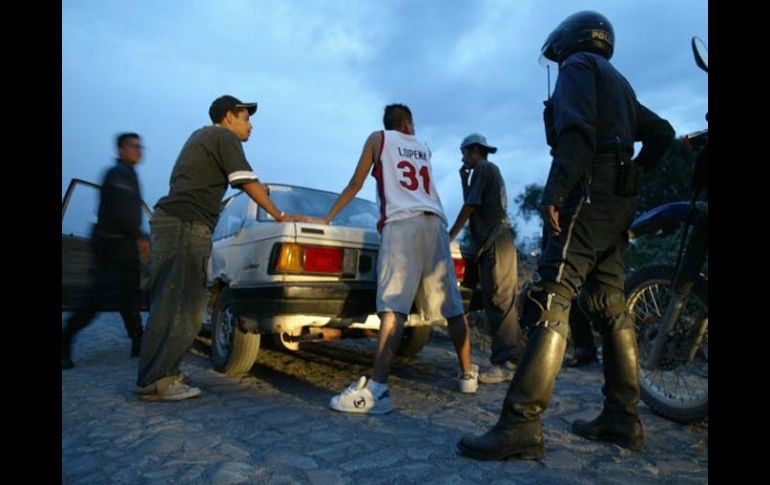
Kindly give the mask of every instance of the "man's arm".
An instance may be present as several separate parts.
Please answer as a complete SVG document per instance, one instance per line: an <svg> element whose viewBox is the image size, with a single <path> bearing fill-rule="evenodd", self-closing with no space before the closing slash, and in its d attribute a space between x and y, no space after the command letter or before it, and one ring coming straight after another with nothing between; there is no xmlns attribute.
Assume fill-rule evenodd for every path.
<svg viewBox="0 0 770 485"><path fill-rule="evenodd" d="M552 120L554 129L551 133L553 143L551 153L553 157L551 166L540 203L544 226L553 236L559 236L562 230L559 224L559 211L566 198L586 173L590 162L595 155L596 141L597 93L595 73L590 63L578 55L565 62L560 71L554 95L554 103L548 117L544 116L545 121Z"/></svg>
<svg viewBox="0 0 770 485"><path fill-rule="evenodd" d="M375 162L376 158L379 154L383 141L382 132L378 131L370 134L364 146L354 173L349 182L323 219L324 224L329 224L340 211L353 199L363 186L366 178Z"/></svg>
<svg viewBox="0 0 770 485"><path fill-rule="evenodd" d="M560 70L553 98L553 140L552 151L553 159L540 205L552 205L559 209L569 194L585 175L590 162L595 157L597 116L598 111L596 75L593 65L579 54L568 59Z"/></svg>
<svg viewBox="0 0 770 485"><path fill-rule="evenodd" d="M449 232L449 236L450 242L453 241L465 225L467 221L470 216L475 210L475 206L464 205L457 217L452 227Z"/></svg>
<svg viewBox="0 0 770 485"><path fill-rule="evenodd" d="M561 234L562 230L559 223L559 209L554 205L550 204L540 205L541 212L544 224L544 229L554 236L558 236Z"/></svg>
<svg viewBox="0 0 770 485"><path fill-rule="evenodd" d="M237 187L246 193L253 200L262 207L279 222L283 222L298 221L302 222L308 219L306 216L287 214L284 213L277 208L269 197L267 188L265 185L255 181L244 183Z"/></svg>
<svg viewBox="0 0 770 485"><path fill-rule="evenodd" d="M150 240L143 236L139 236L136 241L138 250L141 258L148 258L150 254L151 245Z"/></svg>
<svg viewBox="0 0 770 485"><path fill-rule="evenodd" d="M675 133L673 128L667 120L661 118L643 105L637 102L637 121L635 141L642 141L642 147L635 160L642 168L646 172L655 167L666 154L674 140Z"/></svg>
<svg viewBox="0 0 770 485"><path fill-rule="evenodd" d="M473 176L467 190L464 190L464 204L455 222L449 232L449 237L451 242L457 236L475 210L483 204L483 196L487 191L492 179L496 177L500 177L499 172L492 170L493 165L485 161L478 163L475 167ZM466 169L462 168L460 172L464 188L466 184ZM501 185L505 183L500 180Z"/></svg>

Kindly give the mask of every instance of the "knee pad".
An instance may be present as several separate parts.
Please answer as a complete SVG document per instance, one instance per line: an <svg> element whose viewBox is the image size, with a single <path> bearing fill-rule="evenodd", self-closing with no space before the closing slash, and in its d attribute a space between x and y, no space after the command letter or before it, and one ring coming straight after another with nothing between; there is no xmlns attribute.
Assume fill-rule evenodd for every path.
<svg viewBox="0 0 770 485"><path fill-rule="evenodd" d="M614 288L603 286L599 286L596 290L587 292L581 292L580 297L580 303L582 307L596 326L597 330L602 334L625 328L634 328L634 323L628 310L624 294L620 291Z"/></svg>
<svg viewBox="0 0 770 485"><path fill-rule="evenodd" d="M556 284L530 283L523 290L521 296L517 300L522 302L520 325L523 331L528 334L536 325L545 325L560 334L566 339L569 333L568 322L571 297L565 296L564 291L554 292L552 287Z"/></svg>

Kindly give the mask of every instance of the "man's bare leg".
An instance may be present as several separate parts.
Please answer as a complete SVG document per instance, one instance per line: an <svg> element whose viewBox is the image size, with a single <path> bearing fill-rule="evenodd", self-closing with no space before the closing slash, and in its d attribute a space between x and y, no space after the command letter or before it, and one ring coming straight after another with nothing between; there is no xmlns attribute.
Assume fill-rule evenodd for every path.
<svg viewBox="0 0 770 485"><path fill-rule="evenodd" d="M459 315L448 319L448 329L450 337L455 347L459 362L463 373L470 374L472 370L470 346L470 332L467 320L464 314Z"/></svg>
<svg viewBox="0 0 770 485"><path fill-rule="evenodd" d="M401 340L406 316L400 313L390 312L381 312L379 315L381 321L378 339L378 345L371 379L381 384L386 384L391 367L392 362L399 344ZM468 363L471 359L468 355ZM470 362L467 367L470 369Z"/></svg>

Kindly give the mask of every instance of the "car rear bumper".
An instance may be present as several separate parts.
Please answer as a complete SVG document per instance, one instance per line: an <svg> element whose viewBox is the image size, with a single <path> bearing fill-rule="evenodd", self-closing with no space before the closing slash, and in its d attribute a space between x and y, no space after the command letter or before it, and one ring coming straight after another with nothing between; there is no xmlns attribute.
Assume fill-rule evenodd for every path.
<svg viewBox="0 0 770 485"><path fill-rule="evenodd" d="M376 287L374 283L353 283L336 282L332 283L298 283L282 284L258 287L230 287L234 308L239 314L256 316L257 318L277 315L308 314L335 317L349 317L364 316L375 312Z"/></svg>
<svg viewBox="0 0 770 485"><path fill-rule="evenodd" d="M241 315L251 315L258 319L280 315L314 315L343 318L363 318L376 312L376 287L375 283L335 282L333 283L294 283L252 287L230 287L234 310ZM472 294L472 290L462 287L460 289L464 307L468 309Z"/></svg>

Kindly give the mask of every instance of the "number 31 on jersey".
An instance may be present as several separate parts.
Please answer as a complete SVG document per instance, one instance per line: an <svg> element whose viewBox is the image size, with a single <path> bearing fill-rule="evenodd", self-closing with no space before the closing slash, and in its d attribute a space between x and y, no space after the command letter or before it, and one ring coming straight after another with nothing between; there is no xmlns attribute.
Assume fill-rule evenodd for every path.
<svg viewBox="0 0 770 485"><path fill-rule="evenodd" d="M408 190L413 191L418 189L420 184L417 175L422 179L423 190L428 194L430 194L430 177L429 168L426 166L422 166L418 173L414 165L410 161L404 160L397 163L397 168L401 169L402 180L399 181L400 185Z"/></svg>

